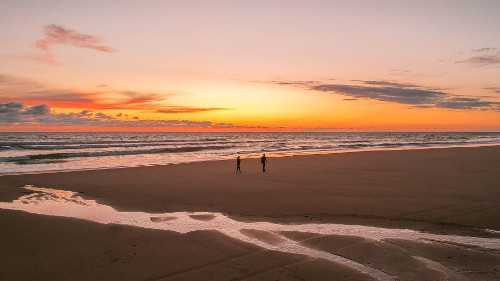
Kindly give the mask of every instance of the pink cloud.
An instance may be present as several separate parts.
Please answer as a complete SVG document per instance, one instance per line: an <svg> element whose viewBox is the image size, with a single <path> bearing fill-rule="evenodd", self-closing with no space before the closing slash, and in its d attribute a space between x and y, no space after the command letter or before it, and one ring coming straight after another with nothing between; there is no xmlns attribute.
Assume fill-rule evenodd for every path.
<svg viewBox="0 0 500 281"><path fill-rule="evenodd" d="M114 52L114 49L104 46L98 45L101 41L98 37L91 35L79 33L73 30L66 29L58 25L52 24L44 27L45 38L36 42L36 47L47 51L51 45L56 44L60 44L73 46L77 47L93 49L98 51L105 52L109 53Z"/></svg>
<svg viewBox="0 0 500 281"><path fill-rule="evenodd" d="M26 54L24 55L14 55L14 57L29 60L35 61L47 64L54 65L59 65L63 64L55 60L52 54L34 55Z"/></svg>

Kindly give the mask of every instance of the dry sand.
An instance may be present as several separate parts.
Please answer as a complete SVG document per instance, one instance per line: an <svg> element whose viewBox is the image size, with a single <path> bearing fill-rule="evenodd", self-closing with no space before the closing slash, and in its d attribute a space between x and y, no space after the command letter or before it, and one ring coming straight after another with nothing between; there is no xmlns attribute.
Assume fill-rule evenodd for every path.
<svg viewBox="0 0 500 281"><path fill-rule="evenodd" d="M236 161L232 160L146 167L5 176L0 177L0 201L12 201L27 192L19 188L28 185L81 192L85 196L122 211L142 211L152 213L166 213L180 211L220 212L242 221L269 221L283 223L343 223L414 229L433 233L496 237L500 235L484 233L484 229L500 230L500 146L484 147L362 152L269 158L264 174L257 159L242 159L242 174L235 174ZM216 231L198 231L185 234L117 225L105 225L68 218L44 216L0 209L0 280L373 280L370 276L347 267L324 260L267 250L226 236ZM447 279L500 280L500 251L451 244L427 243L397 239L378 241L358 237L291 232L280 233L306 246L342 256L383 271L400 280L443 280ZM430 264L415 256L438 262L448 270ZM203 216L199 220L211 219Z"/></svg>

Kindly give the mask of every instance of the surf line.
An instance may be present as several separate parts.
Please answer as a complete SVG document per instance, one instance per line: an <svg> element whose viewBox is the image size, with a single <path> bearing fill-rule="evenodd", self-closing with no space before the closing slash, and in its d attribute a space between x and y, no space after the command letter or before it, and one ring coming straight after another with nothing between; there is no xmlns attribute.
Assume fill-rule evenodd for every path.
<svg viewBox="0 0 500 281"><path fill-rule="evenodd" d="M23 196L11 202L0 202L0 209L17 210L37 214L76 218L104 224L116 224L183 233L206 230L215 230L235 239L252 244L266 249L290 253L306 255L313 258L321 258L350 267L356 270L374 277L379 280L394 280L390 275L378 269L369 267L344 257L305 246L280 234L281 232L290 231L313 233L324 235L341 235L356 236L379 241L385 239L395 238L429 243L437 241L477 246L492 249L500 249L500 239L492 238L484 238L450 235L441 235L425 233L406 229L389 229L357 225L329 224L315 224L285 225L266 222L241 222L233 220L220 213L198 212L178 212L159 214L154 214L142 212L120 212L109 206L100 204L94 200L82 198L77 192L36 187L28 185L23 188L34 192Z"/></svg>

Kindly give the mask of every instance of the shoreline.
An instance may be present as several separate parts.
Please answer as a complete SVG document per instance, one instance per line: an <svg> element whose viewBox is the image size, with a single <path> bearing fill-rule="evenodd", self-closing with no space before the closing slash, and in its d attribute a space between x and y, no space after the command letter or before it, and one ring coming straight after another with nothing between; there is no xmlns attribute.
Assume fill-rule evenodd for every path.
<svg viewBox="0 0 500 281"><path fill-rule="evenodd" d="M344 150L321 151L305 152L278 153L270 154L266 154L266 157L271 158L277 158L298 156L339 154L348 153L383 151L399 151L416 150L439 149L469 148L480 147L494 147L496 146L500 147L500 143L496 144L479 144L463 145L441 146L408 147L386 148L372 148L366 149ZM62 173L80 171L90 171L107 170L133 168L146 167L166 166L184 164L204 162L229 161L236 158L232 157L230 158L224 158L218 159L183 162L160 164L148 164L132 166L121 166L105 167L89 168L73 169L51 170L47 170L27 172L0 173L0 177L5 176L32 175L50 173ZM243 157L242 159L256 159L262 157L259 155Z"/></svg>

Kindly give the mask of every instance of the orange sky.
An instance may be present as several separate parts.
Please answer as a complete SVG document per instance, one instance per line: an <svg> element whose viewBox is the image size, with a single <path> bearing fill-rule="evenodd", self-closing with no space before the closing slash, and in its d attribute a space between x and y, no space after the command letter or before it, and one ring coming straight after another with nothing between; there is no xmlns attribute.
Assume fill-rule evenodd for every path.
<svg viewBox="0 0 500 281"><path fill-rule="evenodd" d="M103 1L90 5L83 1L52 1L48 3L6 0L0 3L0 37L7 38L0 48L0 131L388 131L500 131L500 38L495 27L500 26L500 2L496 1L404 1L265 1Z"/></svg>

